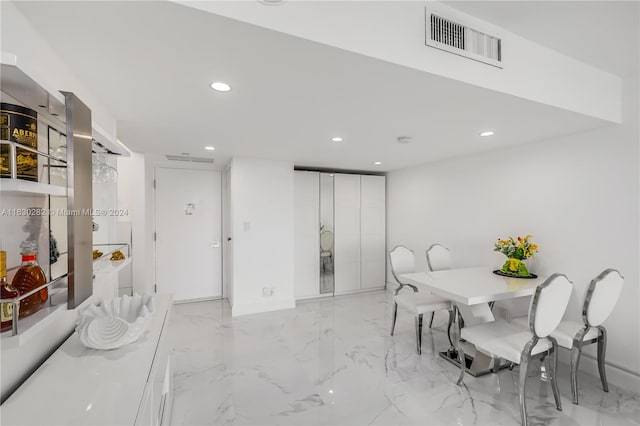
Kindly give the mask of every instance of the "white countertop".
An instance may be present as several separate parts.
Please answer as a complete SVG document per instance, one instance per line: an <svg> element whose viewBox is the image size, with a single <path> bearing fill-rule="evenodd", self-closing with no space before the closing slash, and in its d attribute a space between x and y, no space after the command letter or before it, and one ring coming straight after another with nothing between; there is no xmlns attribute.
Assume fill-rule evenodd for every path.
<svg viewBox="0 0 640 426"><path fill-rule="evenodd" d="M1 407L1 424L12 425L132 425L135 421L154 358L158 341L163 329L171 303L171 296L158 294L155 298L156 309L146 332L138 341L114 350L106 351L95 350L84 347L75 332L40 367Z"/></svg>
<svg viewBox="0 0 640 426"><path fill-rule="evenodd" d="M464 268L418 273L402 274L399 278L412 284L425 288L441 297L466 305L474 305L494 301L533 295L537 286L543 283L546 277L541 277L529 279L504 277L494 274L491 267L476 267L472 268Z"/></svg>

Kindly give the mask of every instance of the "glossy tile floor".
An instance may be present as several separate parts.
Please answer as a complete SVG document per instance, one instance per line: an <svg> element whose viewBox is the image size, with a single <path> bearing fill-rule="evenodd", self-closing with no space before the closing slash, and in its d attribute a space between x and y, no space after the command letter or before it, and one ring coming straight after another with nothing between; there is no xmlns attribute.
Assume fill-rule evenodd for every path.
<svg viewBox="0 0 640 426"><path fill-rule="evenodd" d="M353 295L299 302L296 309L248 316L232 319L227 301L206 302L176 305L171 318L170 335L175 347L172 360L175 380L172 425L225 425L230 424L275 425L405 425L516 425L520 423L517 392L517 369L476 378L466 375L464 388L454 385L459 370L439 357L436 352L449 346L444 331L445 315L436 318L433 330L424 329L422 356L415 353L413 317L400 311L395 336L389 336L392 293L387 290ZM640 425L640 396L611 385L609 394L602 392L597 378L584 373L579 376L581 405L571 404L567 367L559 365L559 382L564 412L556 411L549 383L539 380L539 364L533 364L527 386L530 424L560 425Z"/></svg>

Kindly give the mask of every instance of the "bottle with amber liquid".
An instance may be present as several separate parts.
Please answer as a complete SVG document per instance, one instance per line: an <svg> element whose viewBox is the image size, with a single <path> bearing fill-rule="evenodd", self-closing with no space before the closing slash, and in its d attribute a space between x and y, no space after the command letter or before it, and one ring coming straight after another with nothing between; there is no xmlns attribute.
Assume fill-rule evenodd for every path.
<svg viewBox="0 0 640 426"><path fill-rule="evenodd" d="M36 252L37 245L35 241L26 241L21 244L22 252L22 264L16 273L12 281L13 286L22 296L47 282L46 276L43 270L37 263L37 257ZM22 300L20 304L19 313L19 317L23 318L32 314L39 310L44 303L48 300L48 290L45 288L40 291Z"/></svg>
<svg viewBox="0 0 640 426"><path fill-rule="evenodd" d="M5 299L10 299L18 297L19 293L12 285L8 283L6 273L6 251L0 251L0 294L1 292L0 298ZM1 322L0 331L3 332L12 329L13 303L2 303L0 307L0 316Z"/></svg>

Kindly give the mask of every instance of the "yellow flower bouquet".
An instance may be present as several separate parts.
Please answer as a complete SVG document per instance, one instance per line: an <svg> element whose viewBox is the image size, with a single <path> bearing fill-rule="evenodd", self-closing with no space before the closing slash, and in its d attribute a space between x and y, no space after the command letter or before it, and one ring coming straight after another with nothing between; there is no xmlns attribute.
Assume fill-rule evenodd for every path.
<svg viewBox="0 0 640 426"><path fill-rule="evenodd" d="M528 241L533 235L527 235L523 238L518 236L516 240L510 236L507 240L499 239L498 240L494 247L494 250L506 255L508 259L502 267L501 272L511 275L522 277L528 277L530 274L526 266L522 261L530 257L534 257L535 253L539 251L539 249L537 245Z"/></svg>

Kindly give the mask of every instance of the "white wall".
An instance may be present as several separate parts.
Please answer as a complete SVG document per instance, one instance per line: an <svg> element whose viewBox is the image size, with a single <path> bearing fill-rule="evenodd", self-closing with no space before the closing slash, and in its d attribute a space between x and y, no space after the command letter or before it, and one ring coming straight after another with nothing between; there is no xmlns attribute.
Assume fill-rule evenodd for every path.
<svg viewBox="0 0 640 426"><path fill-rule="evenodd" d="M232 315L235 316L295 307L294 292L294 171L292 163L287 162L238 157L234 157L231 166L231 189L233 280L233 296ZM264 287L273 289L273 296L263 296Z"/></svg>
<svg viewBox="0 0 640 426"><path fill-rule="evenodd" d="M421 256L430 243L441 242L451 249L456 266L461 267L487 264L498 268L505 258L492 250L496 238L531 233L541 249L532 267L533 272L546 275L556 272L566 273L576 286L567 315L578 320L588 282L607 267L618 268L627 280L617 308L605 324L609 330L608 362L634 374L626 374L614 368L608 368L609 380L627 387L640 385L640 330L638 278L639 242L639 157L638 75L624 80L623 124L567 137L425 165L420 167L392 172L388 174L388 247L405 244ZM597 375L588 358L580 366ZM417 264L425 270L424 256ZM593 357L593 347L585 351Z"/></svg>

